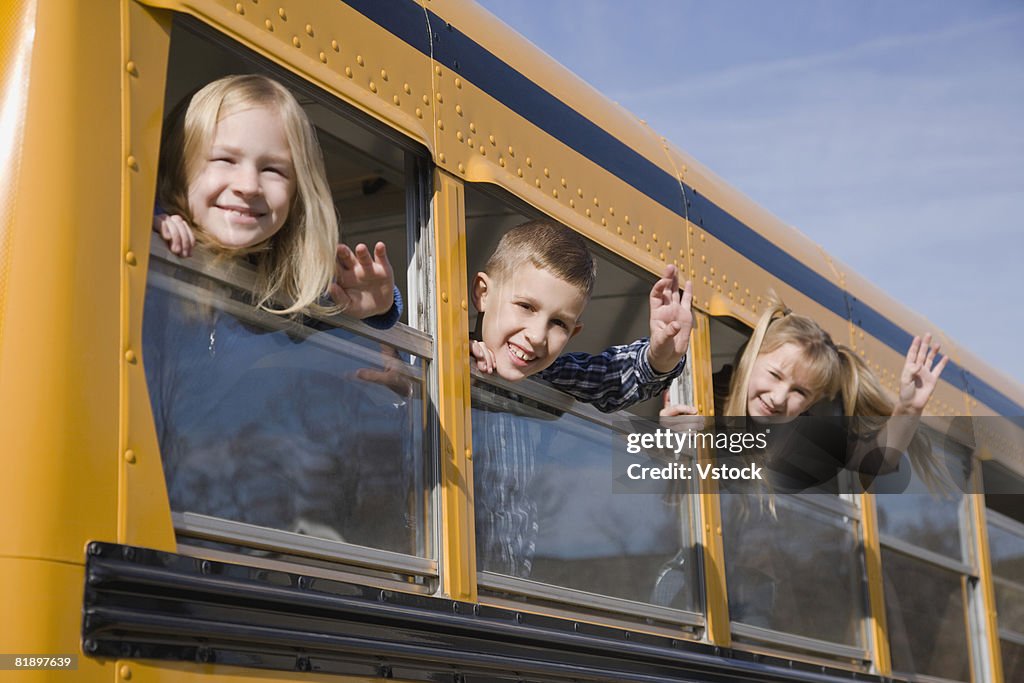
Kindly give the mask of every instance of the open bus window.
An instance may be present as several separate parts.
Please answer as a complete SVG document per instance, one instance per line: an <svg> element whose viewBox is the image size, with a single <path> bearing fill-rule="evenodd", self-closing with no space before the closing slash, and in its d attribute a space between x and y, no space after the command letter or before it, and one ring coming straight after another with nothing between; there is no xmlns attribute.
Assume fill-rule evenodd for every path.
<svg viewBox="0 0 1024 683"><path fill-rule="evenodd" d="M355 558L361 566L415 576L437 575L431 537L431 471L427 456L426 379L434 344L415 315L389 330L376 330L340 315L323 318L275 315L254 306L254 266L244 257L218 257L201 249L185 260L171 255L159 237L154 235L144 315L144 362L170 501L180 544L272 555L344 561ZM399 289L407 295L406 312L421 310L411 245L417 244L424 177L417 154L391 141L338 102L304 82L280 72L222 37L210 38L192 22L176 21L172 38L166 108L169 112L179 98L221 76L234 73L266 73L290 88L316 128L345 244L385 242Z"/></svg>
<svg viewBox="0 0 1024 683"><path fill-rule="evenodd" d="M828 485L802 494L781 493L766 489L722 490L719 498L723 524L723 542L729 610L735 638L745 640L798 648L834 656L866 659L866 641L862 626L866 596L860 548L860 510L846 496L837 496L841 482L833 479ZM735 368L752 331L736 319L713 316L709 325L715 414L722 416Z"/></svg>
<svg viewBox="0 0 1024 683"><path fill-rule="evenodd" d="M575 611L627 614L666 622L697 624L701 622L699 578L692 506L697 497L667 486L659 495L612 494L612 449L615 435L625 429L624 413L603 414L536 380L508 383L494 376L473 373L472 408L477 558L481 590L493 600L524 600L534 604L569 605ZM591 243L590 248L598 261L596 290L583 315L584 328L565 350L599 353L610 346L628 343L649 335L648 294L657 277L631 267ZM511 202L474 188L466 188L468 279L481 269L506 230L536 216L512 207ZM658 397L631 407L628 419L655 419L662 403Z"/></svg>

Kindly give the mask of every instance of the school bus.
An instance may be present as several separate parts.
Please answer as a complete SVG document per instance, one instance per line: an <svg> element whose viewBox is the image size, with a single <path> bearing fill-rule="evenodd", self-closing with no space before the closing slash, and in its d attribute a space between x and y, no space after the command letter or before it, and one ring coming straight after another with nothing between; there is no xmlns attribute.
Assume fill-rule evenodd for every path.
<svg viewBox="0 0 1024 683"><path fill-rule="evenodd" d="M658 400L607 416L536 381L509 384L470 369L468 342L474 319L468 284L507 227L543 215L584 235L600 263L598 284L574 349L594 351L646 335L646 291L669 263L694 282L695 323L686 370L671 397L712 413L716 373L739 349L773 292L858 352L892 391L911 335L929 326L472 3L453 0L13 0L3 3L0 252L0 421L7 472L2 485L0 656L9 680L182 681L485 681L1012 681L1024 676L1024 510L1017 501L1024 474L1024 390L941 334L952 361L930 403L934 445L960 477L956 495L930 496L911 475L897 496L840 488L824 494L780 496L770 517L702 480L661 495L612 494L610 452L628 420L657 416ZM292 90L317 128L346 243L385 241L407 306L401 324L383 332L339 316L311 324L261 312L245 299L254 274L203 252L177 259L151 231L163 118L177 102L208 81L232 73L268 73ZM530 572L511 575L478 551L473 510L489 484L480 460L486 452L529 448L536 548ZM257 357L238 360L196 321L258 330L268 342ZM158 347L144 344L156 294L209 313L165 328ZM183 409L166 414L153 381L164 352L197 371L171 388ZM479 426L495 414L509 415L530 433L527 443L484 442ZM237 374L230 386L204 385L202 367L223 360ZM360 380L365 367L391 372L401 390Z"/></svg>

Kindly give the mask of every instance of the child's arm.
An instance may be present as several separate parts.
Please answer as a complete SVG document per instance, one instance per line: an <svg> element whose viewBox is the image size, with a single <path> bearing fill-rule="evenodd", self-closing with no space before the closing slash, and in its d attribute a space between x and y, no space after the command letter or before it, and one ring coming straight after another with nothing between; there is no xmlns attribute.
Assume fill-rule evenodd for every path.
<svg viewBox="0 0 1024 683"><path fill-rule="evenodd" d="M162 213L156 213L153 219L153 230L163 238L172 253L183 258L190 256L192 248L195 246L196 240L193 232L183 217L178 215L170 215Z"/></svg>
<svg viewBox="0 0 1024 683"><path fill-rule="evenodd" d="M344 314L360 319L383 317L397 321L397 316L391 315L396 310L400 313L400 299L395 287L392 267L388 259L385 245L378 241L372 254L365 244L358 244L354 251L344 244L337 245L335 280L329 287L328 293Z"/></svg>

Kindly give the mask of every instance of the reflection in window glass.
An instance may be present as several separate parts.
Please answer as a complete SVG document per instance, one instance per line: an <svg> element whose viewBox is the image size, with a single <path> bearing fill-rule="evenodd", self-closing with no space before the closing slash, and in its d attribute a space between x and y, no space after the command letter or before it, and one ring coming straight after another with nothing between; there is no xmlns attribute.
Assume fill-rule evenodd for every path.
<svg viewBox="0 0 1024 683"><path fill-rule="evenodd" d="M863 615L864 593L856 522L816 510L796 496L774 495L776 517L770 512L768 497L754 494L723 493L720 497L723 520L725 560L730 617L734 622L847 645L862 646L863 638L860 626Z"/></svg>
<svg viewBox="0 0 1024 683"><path fill-rule="evenodd" d="M568 413L562 413L503 391L478 384L473 393L474 477L478 565L479 570L606 596L691 611L698 611L698 578L695 547L692 538L688 496L677 494L612 494L611 446L614 433L609 429Z"/></svg>
<svg viewBox="0 0 1024 683"><path fill-rule="evenodd" d="M962 577L952 572L884 548L882 548L882 563L887 622L893 667L897 672L912 672L937 676L947 679L965 681L969 680L969 657L964 595L962 587Z"/></svg>
<svg viewBox="0 0 1024 683"><path fill-rule="evenodd" d="M897 472L877 477L872 489L880 494L875 497L877 507L880 533L959 561L970 562L970 557L965 557L960 532L964 501L963 492L970 459L962 448L932 430L925 429L933 458L940 465L938 469L948 477L945 487L934 481L930 488L911 467L909 458L904 457Z"/></svg>
<svg viewBox="0 0 1024 683"><path fill-rule="evenodd" d="M999 628L1012 630L1024 636L1024 584L1017 585L997 578L995 585L995 596Z"/></svg>
<svg viewBox="0 0 1024 683"><path fill-rule="evenodd" d="M258 312L239 290L154 258L150 270L144 321L145 367L172 509L412 555L427 556L423 442L423 364L349 332L324 325L304 325ZM360 369L390 370L391 386L361 380Z"/></svg>
<svg viewBox="0 0 1024 683"><path fill-rule="evenodd" d="M989 524L988 529L992 573L998 577L1024 584L1024 536L1018 535L1006 529Z"/></svg>
<svg viewBox="0 0 1024 683"><path fill-rule="evenodd" d="M1024 680L1024 645L1005 640L1001 640L1000 645L1003 670L1003 681L1019 681Z"/></svg>

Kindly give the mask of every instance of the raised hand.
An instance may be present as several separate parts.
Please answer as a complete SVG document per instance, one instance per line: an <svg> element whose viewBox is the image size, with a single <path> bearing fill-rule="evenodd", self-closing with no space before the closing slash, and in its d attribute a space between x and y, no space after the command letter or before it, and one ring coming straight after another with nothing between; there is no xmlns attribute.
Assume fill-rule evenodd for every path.
<svg viewBox="0 0 1024 683"><path fill-rule="evenodd" d="M693 323L693 317L691 309L692 299L692 285L690 281L686 281L682 294L679 290L677 268L673 265L668 265L662 278L655 283L650 294L650 343L649 360L653 369L660 373L670 372L686 352Z"/></svg>
<svg viewBox="0 0 1024 683"><path fill-rule="evenodd" d="M470 344L471 357L475 360L478 371L491 375L495 369L496 362L494 354L490 349L488 349L482 341L472 340Z"/></svg>
<svg viewBox="0 0 1024 683"><path fill-rule="evenodd" d="M697 415L697 408L694 406L679 404L667 404L659 412L659 417L675 417L689 415Z"/></svg>
<svg viewBox="0 0 1024 683"><path fill-rule="evenodd" d="M329 295L345 314L360 319L386 313L394 303L394 279L392 267L388 259L385 245L379 241L375 246L372 256L368 247L361 243L357 245L354 251L344 244L337 245L335 280L329 287Z"/></svg>
<svg viewBox="0 0 1024 683"><path fill-rule="evenodd" d="M156 214L153 219L152 229L158 233L165 242L172 253L183 258L190 256L192 248L195 246L196 240L193 232L184 218L178 215Z"/></svg>
<svg viewBox="0 0 1024 683"><path fill-rule="evenodd" d="M948 357L943 356L938 363L934 362L940 347L939 343L932 346L932 334L926 334L923 338L915 336L908 351L900 379L898 401L893 415L920 415L935 389L938 380L948 361Z"/></svg>

